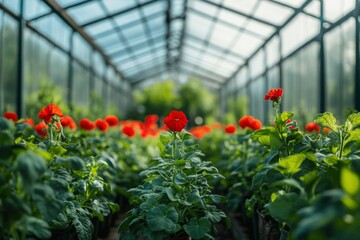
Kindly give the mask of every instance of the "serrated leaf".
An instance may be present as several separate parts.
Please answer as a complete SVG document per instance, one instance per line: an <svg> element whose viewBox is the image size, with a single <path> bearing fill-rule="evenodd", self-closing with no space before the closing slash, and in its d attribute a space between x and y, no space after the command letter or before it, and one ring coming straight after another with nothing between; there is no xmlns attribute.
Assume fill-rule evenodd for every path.
<svg viewBox="0 0 360 240"><path fill-rule="evenodd" d="M354 129L356 130L351 130L349 133L349 134L345 140L344 142L344 146L346 146L349 142L354 141L359 141L360 139L360 129Z"/></svg>
<svg viewBox="0 0 360 240"><path fill-rule="evenodd" d="M283 167L287 173L292 174L294 174L301 170L300 167L302 163L305 159L306 158L305 154L299 153L301 154L297 154L291 155L287 157L279 159L279 166Z"/></svg>
<svg viewBox="0 0 360 240"><path fill-rule="evenodd" d="M319 114L315 117L314 122L319 124L323 127L326 127L331 129L332 131L337 132L338 132L338 128L339 128L337 124L336 123L336 119L331 112L324 112L326 113Z"/></svg>
<svg viewBox="0 0 360 240"><path fill-rule="evenodd" d="M185 232L192 238L197 239L202 238L210 231L211 225L210 221L205 217L203 217L199 219L195 218L192 218L189 223L185 224L184 227Z"/></svg>
<svg viewBox="0 0 360 240"><path fill-rule="evenodd" d="M349 131L360 126L360 113L354 113L349 116L348 117L345 122L345 131Z"/></svg>
<svg viewBox="0 0 360 240"><path fill-rule="evenodd" d="M358 193L360 188L360 180L358 175L350 170L346 168L343 168L341 171L341 178L340 180L341 186L344 190L344 191L350 195L354 195Z"/></svg>
<svg viewBox="0 0 360 240"><path fill-rule="evenodd" d="M40 219L30 216L24 216L18 223L19 226L30 236L35 237L38 239L48 239L51 237L51 233L49 229L49 226L44 220Z"/></svg>
<svg viewBox="0 0 360 240"><path fill-rule="evenodd" d="M176 224L179 220L179 215L175 208L173 207L169 207L163 204L161 204L151 209L146 216L146 220L148 225L151 230L155 231L159 231L164 230L169 233L174 233L180 229L180 225Z"/></svg>
<svg viewBox="0 0 360 240"><path fill-rule="evenodd" d="M278 115L280 121L284 123L285 122L289 119L295 114L291 112L289 112L284 111L282 112Z"/></svg>

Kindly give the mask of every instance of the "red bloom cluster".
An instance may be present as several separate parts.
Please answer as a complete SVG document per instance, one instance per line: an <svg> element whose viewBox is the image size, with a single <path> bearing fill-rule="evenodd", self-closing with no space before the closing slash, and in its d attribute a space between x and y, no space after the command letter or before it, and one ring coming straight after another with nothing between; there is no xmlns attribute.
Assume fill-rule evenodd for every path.
<svg viewBox="0 0 360 240"><path fill-rule="evenodd" d="M4 118L11 120L14 122L18 121L18 115L14 112L5 112L3 115Z"/></svg>
<svg viewBox="0 0 360 240"><path fill-rule="evenodd" d="M194 135L195 138L200 139L202 138L212 130L210 126L206 125L202 126L196 127L190 129L189 132Z"/></svg>
<svg viewBox="0 0 360 240"><path fill-rule="evenodd" d="M281 98L283 94L283 90L281 88L275 89L271 88L268 93L264 96L264 100L276 101L277 99Z"/></svg>
<svg viewBox="0 0 360 240"><path fill-rule="evenodd" d="M291 130L292 130L296 127L294 125L290 125L289 128ZM289 118L286 122L286 124L290 124L292 120L290 119Z"/></svg>
<svg viewBox="0 0 360 240"><path fill-rule="evenodd" d="M236 131L236 126L232 124L230 124L226 126L225 129L224 129L227 134L234 134Z"/></svg>
<svg viewBox="0 0 360 240"><path fill-rule="evenodd" d="M325 127L322 129L325 134L329 134L331 131L331 129L326 127Z"/></svg>
<svg viewBox="0 0 360 240"><path fill-rule="evenodd" d="M311 123L306 124L305 128L308 133L310 133L314 131L316 132L320 132L320 126L314 122L309 122Z"/></svg>
<svg viewBox="0 0 360 240"><path fill-rule="evenodd" d="M117 117L113 115L109 115L107 116L106 116L105 120L111 128L112 127L113 127L118 125L119 121Z"/></svg>
<svg viewBox="0 0 360 240"><path fill-rule="evenodd" d="M77 129L76 122L69 116L66 116L62 117L60 121L62 126L65 127L67 127L71 129L71 130L75 130Z"/></svg>
<svg viewBox="0 0 360 240"><path fill-rule="evenodd" d="M107 121L101 119L97 119L95 123L96 127L100 130L104 132L106 132L108 130L109 124L108 125Z"/></svg>
<svg viewBox="0 0 360 240"><path fill-rule="evenodd" d="M47 125L45 123L41 122L39 123L35 126L35 130L38 134L39 136L43 137L43 138L47 136L48 134L46 130L47 129Z"/></svg>
<svg viewBox="0 0 360 240"><path fill-rule="evenodd" d="M134 128L130 126L126 126L122 128L122 133L128 136L128 137L132 137L135 136L136 133Z"/></svg>
<svg viewBox="0 0 360 240"><path fill-rule="evenodd" d="M79 127L85 130L91 131L92 130L95 128L95 124L90 120L86 118L82 118L84 119L81 119L79 123Z"/></svg>
<svg viewBox="0 0 360 240"><path fill-rule="evenodd" d="M30 118L26 119L24 119L23 123L25 123L32 127L34 127L34 120Z"/></svg>
<svg viewBox="0 0 360 240"><path fill-rule="evenodd" d="M52 120L52 116L57 115L55 116L63 117L63 115L62 111L57 105L53 104L49 104L49 105L41 110L38 115L40 119L44 120L45 123L50 123Z"/></svg>
<svg viewBox="0 0 360 240"><path fill-rule="evenodd" d="M159 118L157 115L153 114L151 115L149 115L145 117L145 124L147 125L156 124Z"/></svg>
<svg viewBox="0 0 360 240"><path fill-rule="evenodd" d="M238 121L239 126L243 129L247 128L247 127L255 131L261 129L262 125L261 121L251 116L245 115Z"/></svg>
<svg viewBox="0 0 360 240"><path fill-rule="evenodd" d="M169 115L165 117L164 122L167 127L172 131L179 132L181 132L185 127L188 122L188 120L185 114L181 111L180 111L172 110Z"/></svg>

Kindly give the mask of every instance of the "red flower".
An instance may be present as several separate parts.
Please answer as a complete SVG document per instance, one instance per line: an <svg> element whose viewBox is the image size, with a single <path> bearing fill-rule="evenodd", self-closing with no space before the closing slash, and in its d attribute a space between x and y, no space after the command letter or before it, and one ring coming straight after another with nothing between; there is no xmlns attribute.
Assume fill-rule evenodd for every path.
<svg viewBox="0 0 360 240"><path fill-rule="evenodd" d="M145 119L145 124L148 125L156 124L159 118L157 115L153 114L146 116Z"/></svg>
<svg viewBox="0 0 360 240"><path fill-rule="evenodd" d="M314 122L312 122L308 123L305 127L305 128L308 133L313 132L313 131L320 132L320 126Z"/></svg>
<svg viewBox="0 0 360 240"><path fill-rule="evenodd" d="M61 125L64 127L68 127L72 130L76 130L77 127L75 121L69 116L66 116L62 117L60 121L61 121Z"/></svg>
<svg viewBox="0 0 360 240"><path fill-rule="evenodd" d="M108 129L109 125L106 121L101 119L97 119L95 123L96 127L100 130L104 132L106 132Z"/></svg>
<svg viewBox="0 0 360 240"><path fill-rule="evenodd" d="M133 137L135 135L135 131L133 127L127 126L126 126L122 129L122 133L128 136L129 137Z"/></svg>
<svg viewBox="0 0 360 240"><path fill-rule="evenodd" d="M290 125L289 128L291 130L292 130L296 127L294 125ZM288 119L286 122L286 124L290 124L291 123L291 119Z"/></svg>
<svg viewBox="0 0 360 240"><path fill-rule="evenodd" d="M34 127L34 123L33 119L29 118L27 119L26 119L22 122L25 123L31 126L32 127Z"/></svg>
<svg viewBox="0 0 360 240"><path fill-rule="evenodd" d="M63 117L63 115L62 111L57 105L53 104L49 104L49 105L41 110L38 115L40 119L44 120L45 123L50 123L52 120L52 116L56 115L60 117Z"/></svg>
<svg viewBox="0 0 360 240"><path fill-rule="evenodd" d="M39 123L35 126L35 130L38 134L39 135L42 137L46 137L48 133L47 134L46 128L47 130L47 125L45 123L41 122Z"/></svg>
<svg viewBox="0 0 360 240"><path fill-rule="evenodd" d="M250 127L250 123L255 119L251 116L243 116L238 122L239 126L243 129L247 128L245 127Z"/></svg>
<svg viewBox="0 0 360 240"><path fill-rule="evenodd" d="M281 88L275 89L271 88L268 93L264 96L264 100L276 101L277 99L281 98L283 94L283 90Z"/></svg>
<svg viewBox="0 0 360 240"><path fill-rule="evenodd" d="M14 122L16 122L18 119L18 115L14 112L5 112L3 115L4 118L11 120Z"/></svg>
<svg viewBox="0 0 360 240"><path fill-rule="evenodd" d="M95 124L90 120L86 118L82 118L84 119L81 119L79 123L79 127L85 130L91 131L92 130L95 128Z"/></svg>
<svg viewBox="0 0 360 240"><path fill-rule="evenodd" d="M181 132L185 127L188 122L186 115L181 111L178 111L174 110L170 112L169 116L166 116L164 120L165 125L172 131L179 132Z"/></svg>
<svg viewBox="0 0 360 240"><path fill-rule="evenodd" d="M236 132L236 126L232 124L230 124L225 127L225 132L229 134L232 134Z"/></svg>
<svg viewBox="0 0 360 240"><path fill-rule="evenodd" d="M329 134L331 131L331 129L326 127L325 128L324 126L323 131L325 134Z"/></svg>
<svg viewBox="0 0 360 240"><path fill-rule="evenodd" d="M106 116L105 120L108 124L110 127L117 126L119 122L118 118L116 116L112 115L107 115L109 116Z"/></svg>
<svg viewBox="0 0 360 240"><path fill-rule="evenodd" d="M262 124L260 120L256 119L254 119L250 122L249 121L249 126L252 130L256 131L254 130L258 130L262 128Z"/></svg>

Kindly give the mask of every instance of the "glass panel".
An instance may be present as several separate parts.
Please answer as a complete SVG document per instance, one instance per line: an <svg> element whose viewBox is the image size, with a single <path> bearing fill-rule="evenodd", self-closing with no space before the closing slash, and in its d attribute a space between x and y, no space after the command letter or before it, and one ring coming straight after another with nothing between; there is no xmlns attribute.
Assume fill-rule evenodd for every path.
<svg viewBox="0 0 360 240"><path fill-rule="evenodd" d="M265 70L264 52L262 49L254 55L250 60L249 64L250 70L250 74L251 78L254 78L258 76L264 72Z"/></svg>
<svg viewBox="0 0 360 240"><path fill-rule="evenodd" d="M269 67L278 62L280 58L279 42L279 38L278 36L274 36L266 45L265 47L266 53L266 58L267 66Z"/></svg>
<svg viewBox="0 0 360 240"><path fill-rule="evenodd" d="M267 76L268 85L268 89L273 88L279 88L280 86L280 76L279 67L277 66L275 67L274 67L268 71ZM270 121L274 121L275 115L274 117L274 112L271 110L269 109L272 109L270 105L269 107L268 116L269 123Z"/></svg>
<svg viewBox="0 0 360 240"><path fill-rule="evenodd" d="M283 108L287 111L294 112L295 119L299 122L300 126L312 121L319 110L319 72L318 74L319 65L317 60L318 58L319 46L317 42L313 42L312 44L303 49L295 55L285 61L283 65L283 75L284 79L283 84L284 93L283 98Z"/></svg>
<svg viewBox="0 0 360 240"><path fill-rule="evenodd" d="M260 3L257 8L255 12L254 16L258 18L274 24L279 26L283 24L290 16L293 12L293 10L275 4L267 1L260 1Z"/></svg>
<svg viewBox="0 0 360 240"><path fill-rule="evenodd" d="M310 14L312 14L318 17L320 17L320 1L312 1L306 6L305 11L306 12Z"/></svg>
<svg viewBox="0 0 360 240"><path fill-rule="evenodd" d="M334 22L336 21L351 11L354 10L355 6L355 0L336 0L338 1L330 0L324 0L324 15L325 19Z"/></svg>
<svg viewBox="0 0 360 240"><path fill-rule="evenodd" d="M98 2L92 2L84 4L83 4L77 7L71 8L66 12L77 22L77 23L81 25L85 23L105 16L106 14Z"/></svg>
<svg viewBox="0 0 360 240"><path fill-rule="evenodd" d="M165 10L165 5L166 7L165 1L158 1L149 5L147 5L141 8L145 16L146 17L147 17L154 14L155 13L160 12L164 12Z"/></svg>
<svg viewBox="0 0 360 240"><path fill-rule="evenodd" d="M18 69L17 65L18 57L18 22L14 19L6 14L3 19L3 14L1 14L1 18L3 21L3 26L0 21L0 25L2 28L2 37L1 56L1 66L0 66L2 81L1 80L2 85L0 89L2 90L1 94L0 99L1 112L6 111L16 111L17 97L17 75Z"/></svg>
<svg viewBox="0 0 360 240"><path fill-rule="evenodd" d="M103 96L103 82L102 78L98 77L95 77L94 80L94 85L93 94L95 94L95 96L102 98Z"/></svg>
<svg viewBox="0 0 360 240"><path fill-rule="evenodd" d="M101 21L98 23L92 24L86 27L85 29L90 35L94 36L100 33L103 33L108 31L114 29L114 27L110 20L103 20L105 21Z"/></svg>
<svg viewBox="0 0 360 240"><path fill-rule="evenodd" d="M40 16L43 14L50 12L50 10L48 6L39 0L25 0L24 15L25 19L30 19L35 17Z"/></svg>
<svg viewBox="0 0 360 240"><path fill-rule="evenodd" d="M194 9L205 13L209 15L216 15L216 14L219 10L220 9L212 5L199 1L190 1L188 6Z"/></svg>
<svg viewBox="0 0 360 240"><path fill-rule="evenodd" d="M248 77L248 71L247 73L248 69L245 67L244 67L237 73L236 82L236 89L239 89L245 86L249 80Z"/></svg>
<svg viewBox="0 0 360 240"><path fill-rule="evenodd" d="M87 114L89 110L90 96L90 91L89 72L85 70L87 69L82 68L78 63L74 62L73 63L73 76L72 97L73 97L72 101L76 109L82 113L79 113L85 115Z"/></svg>
<svg viewBox="0 0 360 240"><path fill-rule="evenodd" d="M253 12L256 7L258 3L258 1L240 0L224 0L223 3L223 5L232 9L240 11L240 12L248 14L253 13Z"/></svg>
<svg viewBox="0 0 360 240"><path fill-rule="evenodd" d="M242 27L244 26L248 19L248 18L245 17L235 13L229 11L224 9L221 9L219 13L218 18L221 20L237 26ZM199 8L200 11L203 11L201 10L203 9ZM210 15L215 15L214 13Z"/></svg>
<svg viewBox="0 0 360 240"><path fill-rule="evenodd" d="M62 21L60 17L59 17L54 13L50 15L39 19L30 23L42 33L61 46L67 50L69 50L69 46L71 31L70 27Z"/></svg>
<svg viewBox="0 0 360 240"><path fill-rule="evenodd" d="M281 37L283 41L282 54L285 57L290 53L308 40L315 36L319 33L320 23L317 19L308 16L301 13L281 31Z"/></svg>
<svg viewBox="0 0 360 240"><path fill-rule="evenodd" d="M102 0L102 1L106 7L107 10L111 13L117 12L120 11L131 8L135 6L136 6L136 0L119 1L109 0Z"/></svg>
<svg viewBox="0 0 360 240"><path fill-rule="evenodd" d="M326 110L333 112L336 118L342 121L350 111L354 109L355 93L354 73L355 67L355 23L353 18L349 19L349 20L330 32L324 35L326 63Z"/></svg>
<svg viewBox="0 0 360 240"><path fill-rule="evenodd" d="M272 27L265 24L263 24L254 20L249 20L246 25L246 30L251 31L249 32L254 32L259 35L265 37L269 37L275 30L276 29Z"/></svg>
<svg viewBox="0 0 360 240"><path fill-rule="evenodd" d="M20 11L20 0L3 0L4 5L10 9L11 10L18 15Z"/></svg>
<svg viewBox="0 0 360 240"><path fill-rule="evenodd" d="M223 24L217 23L213 29L212 36L210 40L213 44L219 45L224 47L225 48L235 41L235 39L238 35L238 31L235 30L224 25Z"/></svg>
<svg viewBox="0 0 360 240"><path fill-rule="evenodd" d="M276 1L281 2L290 6L298 8L299 7L303 4L305 0L278 0Z"/></svg>
<svg viewBox="0 0 360 240"><path fill-rule="evenodd" d="M90 59L91 49L88 43L77 33L75 33L73 37L73 55L87 65L90 65Z"/></svg>
<svg viewBox="0 0 360 240"><path fill-rule="evenodd" d="M141 17L140 13L136 8L135 10L122 14L119 16L114 18L115 21L119 27L122 27L124 25L137 20L141 19Z"/></svg>
<svg viewBox="0 0 360 240"><path fill-rule="evenodd" d="M51 50L50 61L48 65L49 75L49 79L53 84L56 88L57 93L63 97L64 101L64 103L67 96L68 80L68 63L69 59L68 55L59 50L55 48Z"/></svg>
<svg viewBox="0 0 360 240"><path fill-rule="evenodd" d="M194 14L188 13L187 20L187 32L199 38L204 39L207 37L209 30L212 25L213 22L206 19L198 16Z"/></svg>
<svg viewBox="0 0 360 240"><path fill-rule="evenodd" d="M249 35L245 34L241 34L239 38L238 39L237 43L233 46L232 51L237 53L242 56L247 57L249 56L261 45L262 41Z"/></svg>
<svg viewBox="0 0 360 240"><path fill-rule="evenodd" d="M265 80L262 76L250 83L250 114L261 121L264 122L265 118L265 104L267 104L268 103L263 100L263 96L264 96L266 92L265 87Z"/></svg>
<svg viewBox="0 0 360 240"><path fill-rule="evenodd" d="M105 64L104 60L100 54L95 51L93 55L94 57L94 66L93 66L95 70L95 71L98 75L103 76L105 68Z"/></svg>
<svg viewBox="0 0 360 240"><path fill-rule="evenodd" d="M56 1L60 6L65 7L78 3L84 1L82 0L58 0Z"/></svg>

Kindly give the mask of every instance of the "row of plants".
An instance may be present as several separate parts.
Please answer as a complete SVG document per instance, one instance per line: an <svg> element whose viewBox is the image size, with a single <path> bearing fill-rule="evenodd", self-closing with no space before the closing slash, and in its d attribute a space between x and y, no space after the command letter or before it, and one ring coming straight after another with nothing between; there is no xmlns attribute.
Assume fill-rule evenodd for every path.
<svg viewBox="0 0 360 240"><path fill-rule="evenodd" d="M315 116L314 122L307 124L304 129L299 126L293 113L279 110L283 93L281 89L271 89L263 99L271 101L274 111L274 124L260 128L252 127L254 119L250 116L244 116L239 121L239 126L244 131L229 131L230 135L224 136L218 133L211 133L199 140L206 154L209 154L225 179L218 182L216 190L227 195L229 212L239 213L239 220L249 228L253 239L358 239L360 235L360 208L359 204L360 196L360 113L354 113L348 116L342 125L338 123L332 113L326 112Z"/></svg>
<svg viewBox="0 0 360 240"><path fill-rule="evenodd" d="M41 122L35 125L32 119L19 119L15 113L8 111L0 121L0 234L2 239L94 239L99 235L106 235L106 231L102 233L98 231L104 228L108 231L108 226L104 226L104 222L108 222L112 215L117 213L122 199L128 197L127 189L137 186L142 180L138 173L142 170L147 168L148 159L159 155L157 148L153 146L151 136L156 135L158 130L155 116L149 116L144 123L131 121L122 122L120 130L118 119L114 116L108 116L105 120L99 119L93 122L88 119L82 119L77 125L71 117L63 115L62 111L56 104L49 104L38 113ZM134 136L137 131L146 139Z"/></svg>

